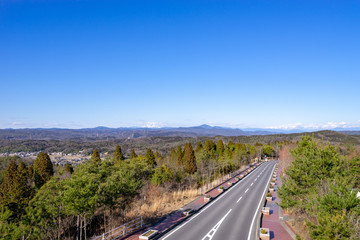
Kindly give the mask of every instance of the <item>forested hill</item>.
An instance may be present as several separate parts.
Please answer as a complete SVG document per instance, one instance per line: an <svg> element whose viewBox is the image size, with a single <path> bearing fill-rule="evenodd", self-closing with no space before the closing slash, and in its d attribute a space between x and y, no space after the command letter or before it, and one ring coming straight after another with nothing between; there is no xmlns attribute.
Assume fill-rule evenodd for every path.
<svg viewBox="0 0 360 240"><path fill-rule="evenodd" d="M49 128L45 129L40 128L34 129L0 129L0 139L9 140L56 140L87 141L112 140L115 139L130 139L156 137L203 137L226 136L243 136L266 135L281 134L302 133L306 130L296 129L289 130L277 129L263 129L259 128L247 129L230 128L214 126L202 125L200 126L189 127L167 128L116 128L98 127L94 128L72 129ZM360 131L353 131L341 129L336 129L337 133L342 133L348 135L359 135Z"/></svg>
<svg viewBox="0 0 360 240"><path fill-rule="evenodd" d="M202 126L171 128L112 128L102 127L78 129L60 129L56 128L42 129L0 129L0 139L17 140L90 140L111 139L132 138L157 137L172 137L176 136L183 137L216 136L218 135L225 136L238 136L261 135L267 135L277 133L263 130L247 131L234 128L214 127L206 125L200 125Z"/></svg>
<svg viewBox="0 0 360 240"><path fill-rule="evenodd" d="M360 135L346 135L338 132L330 131L318 131L320 132L287 134L258 135L250 136L226 136L204 137L154 137L127 139L128 138L114 139L92 139L66 140L16 140L0 139L0 152L32 152L37 151L75 153L81 150L90 153L96 148L102 152L112 152L117 143L121 145L126 155L130 154L131 148L135 148L141 154L145 153L146 149L150 147L150 148L158 150L161 154L168 153L172 147L189 142L195 145L197 141L205 142L207 138L215 141L215 142L221 139L226 142L231 141L251 144L260 143L266 143L264 144L286 141L299 141L304 134L312 136L316 139L323 140L335 144L343 144L360 145Z"/></svg>

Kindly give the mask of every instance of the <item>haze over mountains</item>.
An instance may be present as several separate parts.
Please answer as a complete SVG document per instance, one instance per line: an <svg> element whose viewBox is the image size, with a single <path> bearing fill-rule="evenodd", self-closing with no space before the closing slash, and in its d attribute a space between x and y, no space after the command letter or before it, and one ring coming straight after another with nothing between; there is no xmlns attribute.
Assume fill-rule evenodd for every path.
<svg viewBox="0 0 360 240"><path fill-rule="evenodd" d="M143 128L139 127L123 128L110 128L101 126L93 128L73 129L48 128L20 129L0 129L0 139L15 140L58 140L81 139L87 140L96 139L104 139L139 138L161 136L199 137L202 136L242 136L261 135L282 134L308 132L317 131L322 129L288 129L290 130L278 129L252 128L243 129L204 125L189 127L181 127L173 128L169 127L161 128ZM338 128L330 130L346 133L344 134L360 134L359 129L348 129Z"/></svg>

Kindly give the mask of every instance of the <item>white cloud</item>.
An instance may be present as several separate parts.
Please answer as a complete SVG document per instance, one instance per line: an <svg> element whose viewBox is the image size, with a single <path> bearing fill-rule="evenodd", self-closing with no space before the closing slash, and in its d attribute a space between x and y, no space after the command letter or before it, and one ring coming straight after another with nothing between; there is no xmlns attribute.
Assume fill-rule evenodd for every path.
<svg viewBox="0 0 360 240"><path fill-rule="evenodd" d="M23 126L26 124L22 122L17 122L15 121L10 124L13 126Z"/></svg>
<svg viewBox="0 0 360 240"><path fill-rule="evenodd" d="M267 127L267 128L272 129L281 129L288 130L293 129L302 128L303 124L299 122L300 123L288 124L287 124L276 126Z"/></svg>
<svg viewBox="0 0 360 240"><path fill-rule="evenodd" d="M165 126L166 125L162 122L146 122L141 124L142 127L151 128L160 128Z"/></svg>
<svg viewBox="0 0 360 240"><path fill-rule="evenodd" d="M355 122L343 122L345 121L340 122L336 122L318 123L304 124L300 123L288 124L276 126L267 127L267 128L272 129L283 129L285 130L298 129L316 130L321 129L326 129L345 128L343 129L352 128L360 128L360 120L359 120Z"/></svg>

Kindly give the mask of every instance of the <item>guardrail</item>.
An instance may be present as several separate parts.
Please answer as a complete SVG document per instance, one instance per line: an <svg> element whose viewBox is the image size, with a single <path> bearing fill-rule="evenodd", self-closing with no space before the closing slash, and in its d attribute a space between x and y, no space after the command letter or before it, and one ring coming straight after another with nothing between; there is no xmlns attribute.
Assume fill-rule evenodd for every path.
<svg viewBox="0 0 360 240"><path fill-rule="evenodd" d="M105 233L92 239L95 240L110 240L117 239L121 237L123 237L136 230L142 228L143 224L143 218L142 216L140 217L135 219Z"/></svg>

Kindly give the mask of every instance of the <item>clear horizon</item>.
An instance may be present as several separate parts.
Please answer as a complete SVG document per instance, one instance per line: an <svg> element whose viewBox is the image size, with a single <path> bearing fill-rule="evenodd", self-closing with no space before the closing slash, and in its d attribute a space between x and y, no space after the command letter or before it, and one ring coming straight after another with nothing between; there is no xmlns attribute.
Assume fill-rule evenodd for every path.
<svg viewBox="0 0 360 240"><path fill-rule="evenodd" d="M0 106L0 129L11 128L90 128L98 126L115 127L183 127L205 125L237 128L321 129L346 128L360 128L359 96L360 82L360 1L320 1L312 2L294 1L290 3L274 1L170 1L86 1L56 0L52 1L1 1L0 6L0 74L1 83Z"/></svg>
<svg viewBox="0 0 360 240"><path fill-rule="evenodd" d="M196 125L182 125L184 126L178 125L179 126L173 125L174 126L166 125L160 125L156 123L147 123L147 125L119 126L111 126L113 127L101 125L95 126L88 126L76 128L66 127L29 127L25 128L19 127L0 128L0 130L9 129L50 129L54 128L61 129L78 129L103 127L110 128L147 128L151 129L166 128L191 127L195 127L205 125L212 127L220 127L236 129L245 129L243 130L252 129L257 129L270 130L268 131L275 130L285 130L283 131L300 130L309 131L326 130L343 129L356 130L356 131L360 130L360 121L352 123L339 122L337 123L333 122L329 122L324 124L312 124L306 125L299 123L279 126L261 127L239 127L235 125L225 125L207 124L207 123Z"/></svg>

